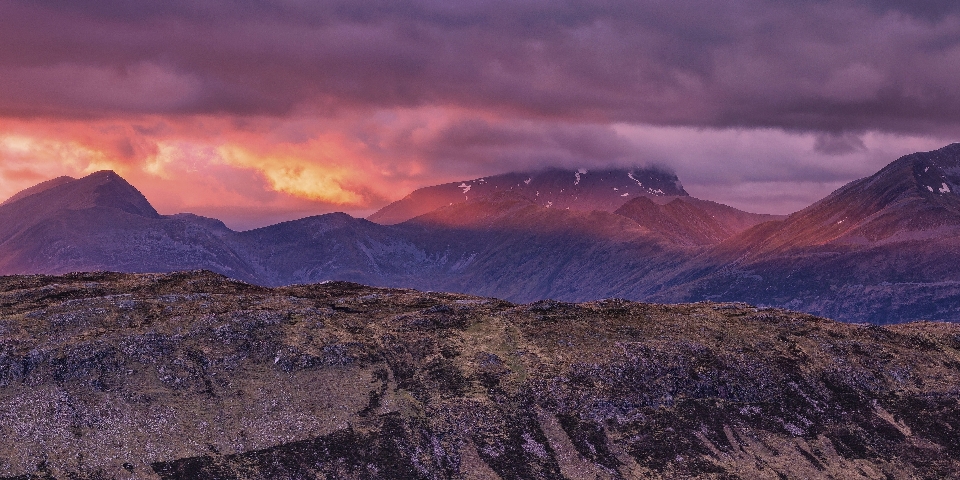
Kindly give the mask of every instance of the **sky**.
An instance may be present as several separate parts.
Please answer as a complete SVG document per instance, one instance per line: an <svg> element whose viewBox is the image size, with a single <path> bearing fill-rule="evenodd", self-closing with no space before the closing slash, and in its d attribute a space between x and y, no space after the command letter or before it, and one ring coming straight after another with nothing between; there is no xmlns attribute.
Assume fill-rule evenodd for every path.
<svg viewBox="0 0 960 480"><path fill-rule="evenodd" d="M189 212L220 218L233 228L244 229L338 210L362 217L422 186L548 166L575 168L662 166L675 171L690 194L758 213L791 213L909 152L936 149L960 138L960 1L734 0L725 2L674 0L333 1L301 0L5 0L0 3L0 198L57 175L79 176L112 168L142 191L161 213Z"/></svg>

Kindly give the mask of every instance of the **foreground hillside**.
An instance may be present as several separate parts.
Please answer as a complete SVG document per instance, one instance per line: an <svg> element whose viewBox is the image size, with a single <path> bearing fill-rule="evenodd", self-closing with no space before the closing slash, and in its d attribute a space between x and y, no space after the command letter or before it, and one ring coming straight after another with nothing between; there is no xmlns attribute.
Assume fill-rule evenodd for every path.
<svg viewBox="0 0 960 480"><path fill-rule="evenodd" d="M775 309L759 309L743 304L704 303L668 306L612 300L578 304L544 302L522 305L472 296L374 288L342 282L268 289L206 272L137 275L97 273L54 276L0 277L0 478L272 478L714 478L718 479L849 478L958 478L960 468L960 325L916 323L890 327L852 325Z"/></svg>

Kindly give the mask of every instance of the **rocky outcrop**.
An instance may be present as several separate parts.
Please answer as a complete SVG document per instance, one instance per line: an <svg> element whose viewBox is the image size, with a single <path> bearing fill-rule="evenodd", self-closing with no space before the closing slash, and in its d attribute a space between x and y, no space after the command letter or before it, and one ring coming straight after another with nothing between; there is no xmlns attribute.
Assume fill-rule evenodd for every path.
<svg viewBox="0 0 960 480"><path fill-rule="evenodd" d="M610 300L577 304L548 301L519 305L485 297L375 288L340 282L269 289L205 272L137 275L103 273L0 278L0 478L289 478L773 478L952 478L960 475L960 325L917 323L888 327L844 324L804 314L734 303L659 305Z"/></svg>

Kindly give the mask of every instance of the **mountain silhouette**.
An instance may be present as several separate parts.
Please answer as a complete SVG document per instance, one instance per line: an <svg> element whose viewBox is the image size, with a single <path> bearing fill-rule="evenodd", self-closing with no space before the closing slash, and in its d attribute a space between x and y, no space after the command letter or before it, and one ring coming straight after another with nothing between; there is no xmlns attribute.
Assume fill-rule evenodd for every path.
<svg viewBox="0 0 960 480"><path fill-rule="evenodd" d="M188 269L209 268L243 280L256 281L248 272L244 261L232 254L211 226L217 224L193 215L161 216L139 191L113 171L100 171L79 179L60 178L21 192L0 206L0 273L60 273L74 271L110 270L129 272L163 272Z"/></svg>

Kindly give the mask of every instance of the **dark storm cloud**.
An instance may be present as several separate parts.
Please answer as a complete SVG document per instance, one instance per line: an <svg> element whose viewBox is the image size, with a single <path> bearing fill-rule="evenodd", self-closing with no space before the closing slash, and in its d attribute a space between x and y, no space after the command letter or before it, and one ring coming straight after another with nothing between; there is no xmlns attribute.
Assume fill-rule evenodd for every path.
<svg viewBox="0 0 960 480"><path fill-rule="evenodd" d="M0 113L9 116L107 116L144 113L179 114L205 113L282 115L301 108L325 112L402 107L451 106L523 118L717 127L766 127L823 131L836 135L849 131L926 132L960 127L960 18L956 2L936 1L893 2L746 0L737 2L685 1L471 1L405 0L376 2L250 1L226 2L171 0L120 1L12 0L0 4Z"/></svg>
<svg viewBox="0 0 960 480"><path fill-rule="evenodd" d="M960 5L956 2L948 0L916 0L912 1L894 0L874 0L868 3L872 8L883 13L892 12L898 12L907 14L916 17L934 21L941 19L945 16L952 14L956 14L960 9Z"/></svg>
<svg viewBox="0 0 960 480"><path fill-rule="evenodd" d="M856 134L848 133L837 134L829 133L817 135L814 146L815 151L830 155L843 155L859 151L866 150L866 146L862 138Z"/></svg>
<svg viewBox="0 0 960 480"><path fill-rule="evenodd" d="M485 165L487 169L512 170L537 168L544 164L562 165L575 168L586 165L621 164L630 163L634 158L633 146L606 126L594 125L571 125L542 122L516 121L503 121L491 122L480 119L470 118L453 122L429 136L414 139L405 137L397 138L392 148L409 152L413 155L431 160L434 165L442 164L444 160L460 160L470 166Z"/></svg>

